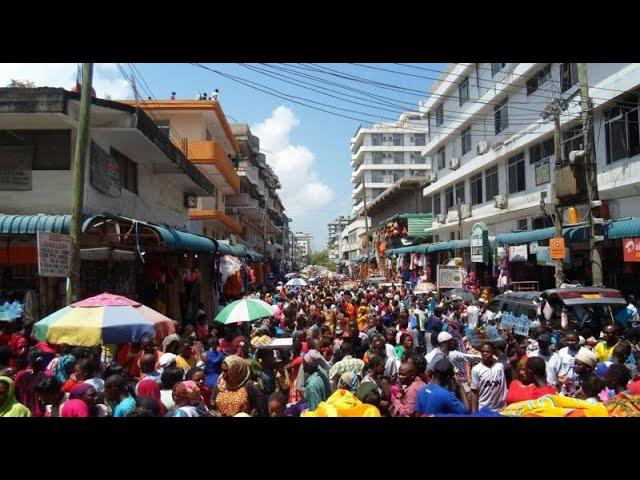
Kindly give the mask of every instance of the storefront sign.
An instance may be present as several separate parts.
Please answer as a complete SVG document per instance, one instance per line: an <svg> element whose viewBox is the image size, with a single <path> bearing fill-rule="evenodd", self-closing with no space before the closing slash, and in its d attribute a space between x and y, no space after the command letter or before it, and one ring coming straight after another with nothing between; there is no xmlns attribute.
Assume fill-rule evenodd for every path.
<svg viewBox="0 0 640 480"><path fill-rule="evenodd" d="M437 285L438 289L455 288L463 288L463 281L465 277L465 270L457 266L438 265L437 270L437 279L438 277Z"/></svg>
<svg viewBox="0 0 640 480"><path fill-rule="evenodd" d="M68 277L70 272L71 248L71 240L69 235L52 233L45 233L38 230L37 235L38 267L39 275L45 277Z"/></svg>
<svg viewBox="0 0 640 480"><path fill-rule="evenodd" d="M640 262L640 237L635 237L633 238L623 238L622 242L624 257L624 262Z"/></svg>
<svg viewBox="0 0 640 480"><path fill-rule="evenodd" d="M565 258L565 239L562 237L557 237L551 239L549 244L550 248L551 259L557 259L559 260Z"/></svg>
<svg viewBox="0 0 640 480"><path fill-rule="evenodd" d="M551 258L550 247L538 246L536 253L536 261L537 265L554 267L556 262ZM571 259L570 250L567 248L565 248L563 263L567 265L571 263Z"/></svg>
<svg viewBox="0 0 640 480"><path fill-rule="evenodd" d="M33 148L21 146L0 146L0 191L32 191L32 168Z"/></svg>
<svg viewBox="0 0 640 480"><path fill-rule="evenodd" d="M479 222L473 225L471 236L471 261L475 263L488 263L489 259L489 239L487 225L481 222Z"/></svg>
<svg viewBox="0 0 640 480"><path fill-rule="evenodd" d="M94 142L91 142L90 155L90 170L91 184L97 189L104 193L113 197L118 197L121 195L120 174L120 170L119 163L107 152Z"/></svg>
<svg viewBox="0 0 640 480"><path fill-rule="evenodd" d="M525 243L525 245L509 246L509 262L528 262L528 247Z"/></svg>

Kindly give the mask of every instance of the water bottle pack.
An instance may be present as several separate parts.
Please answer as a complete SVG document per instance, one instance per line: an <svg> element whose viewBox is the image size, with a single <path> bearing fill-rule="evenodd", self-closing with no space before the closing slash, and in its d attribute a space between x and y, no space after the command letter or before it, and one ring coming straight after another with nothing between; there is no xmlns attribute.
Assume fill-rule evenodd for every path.
<svg viewBox="0 0 640 480"><path fill-rule="evenodd" d="M0 320L9 321L18 318L22 317L24 306L22 303L17 300L11 303L6 302L0 306Z"/></svg>
<svg viewBox="0 0 640 480"><path fill-rule="evenodd" d="M518 335L527 336L529 332L531 325L531 320L525 315L516 316L510 312L504 312L501 318L500 323L501 327L509 328L513 327L513 333Z"/></svg>

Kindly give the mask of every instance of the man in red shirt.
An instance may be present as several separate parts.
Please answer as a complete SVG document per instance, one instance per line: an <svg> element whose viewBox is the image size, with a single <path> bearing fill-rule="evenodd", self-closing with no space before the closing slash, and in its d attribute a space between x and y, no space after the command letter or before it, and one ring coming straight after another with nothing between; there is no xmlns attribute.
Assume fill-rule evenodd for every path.
<svg viewBox="0 0 640 480"><path fill-rule="evenodd" d="M506 405L522 401L533 400L549 394L555 395L557 392L555 388L547 383L546 378L546 362L540 357L531 357L527 359L525 366L525 373L523 381L515 380L510 383L506 399Z"/></svg>

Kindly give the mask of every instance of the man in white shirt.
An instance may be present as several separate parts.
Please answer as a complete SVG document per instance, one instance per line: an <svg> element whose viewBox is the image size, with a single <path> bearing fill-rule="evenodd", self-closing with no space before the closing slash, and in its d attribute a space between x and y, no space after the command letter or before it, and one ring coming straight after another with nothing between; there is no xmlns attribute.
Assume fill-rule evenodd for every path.
<svg viewBox="0 0 640 480"><path fill-rule="evenodd" d="M482 305L480 313L480 317L482 321L483 324L493 324L493 320L495 319L495 315L492 311L487 308L487 304L486 302L482 304Z"/></svg>
<svg viewBox="0 0 640 480"><path fill-rule="evenodd" d="M469 328L477 328L479 316L480 312L480 308L476 305L472 304L467 307L466 312L467 320L467 324Z"/></svg>
<svg viewBox="0 0 640 480"><path fill-rule="evenodd" d="M552 356L547 364L547 382L551 385L556 387L561 394L565 395L569 395L573 393L575 389L577 378L574 368L575 364L575 357L583 350L589 351L585 347L580 347L578 334L574 332L570 332L565 337L565 342L567 346L562 348Z"/></svg>
<svg viewBox="0 0 640 480"><path fill-rule="evenodd" d="M482 362L474 366L471 372L471 390L474 394L474 403L477 409L481 409L486 407L495 410L501 410L505 405L505 401L507 393L506 381L503 364L495 360L494 355L494 349L492 344L487 343L481 346L481 351Z"/></svg>

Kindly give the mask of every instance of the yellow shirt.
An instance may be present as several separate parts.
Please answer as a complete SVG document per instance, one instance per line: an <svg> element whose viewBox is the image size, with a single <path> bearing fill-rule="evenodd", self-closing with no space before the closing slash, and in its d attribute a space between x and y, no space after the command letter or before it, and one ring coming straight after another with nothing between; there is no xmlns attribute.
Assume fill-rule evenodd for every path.
<svg viewBox="0 0 640 480"><path fill-rule="evenodd" d="M612 353L614 349L615 345L609 347L605 340L596 344L595 350L594 352L599 362L604 362L608 360Z"/></svg>
<svg viewBox="0 0 640 480"><path fill-rule="evenodd" d="M187 360L182 357L183 356L178 355L176 358L176 366L180 368L186 372L187 371L195 367L197 363L197 359L193 356L191 357Z"/></svg>

